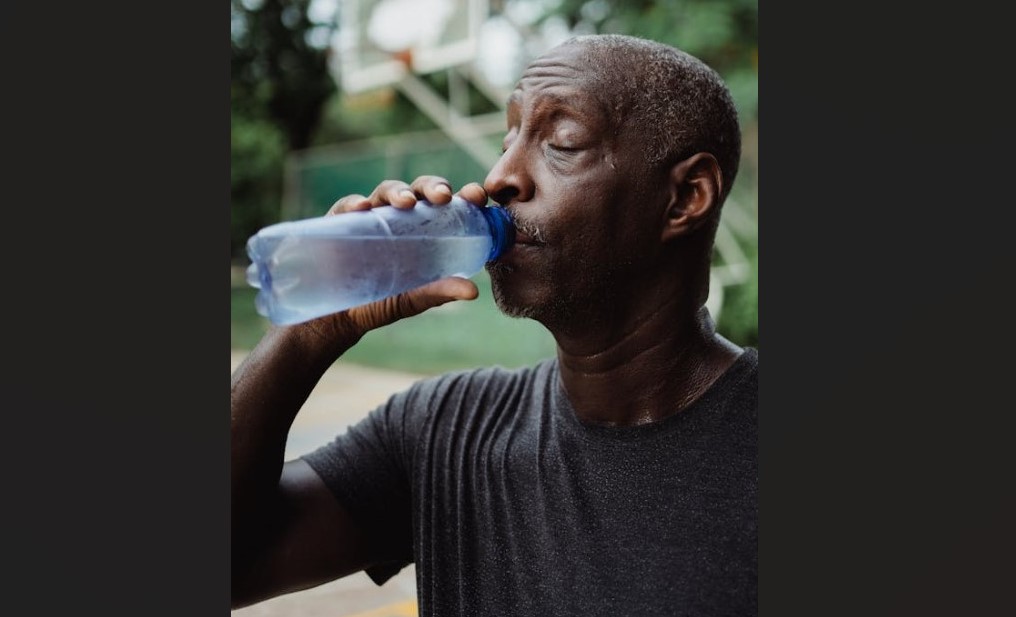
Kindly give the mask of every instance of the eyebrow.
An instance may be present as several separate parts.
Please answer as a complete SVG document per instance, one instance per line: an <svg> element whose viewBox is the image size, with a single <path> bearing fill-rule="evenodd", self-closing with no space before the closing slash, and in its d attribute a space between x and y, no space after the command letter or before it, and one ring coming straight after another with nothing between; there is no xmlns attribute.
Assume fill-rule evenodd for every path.
<svg viewBox="0 0 1016 617"><path fill-rule="evenodd" d="M577 98L573 95L562 94L551 90L543 90L537 95L540 108L547 103L556 103L558 106L553 115L555 118L560 116L575 117L594 115L598 116L605 120L609 120L609 116L599 103L595 96L592 96L581 104L576 104ZM506 103L506 108L514 104L518 106L522 104L523 95L521 90L517 89L508 96Z"/></svg>

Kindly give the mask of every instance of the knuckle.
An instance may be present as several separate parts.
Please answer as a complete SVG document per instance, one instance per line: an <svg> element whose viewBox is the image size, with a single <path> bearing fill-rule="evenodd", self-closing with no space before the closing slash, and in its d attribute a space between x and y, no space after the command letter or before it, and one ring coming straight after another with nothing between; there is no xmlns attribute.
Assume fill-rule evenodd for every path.
<svg viewBox="0 0 1016 617"><path fill-rule="evenodd" d="M378 185L378 190L381 192L388 192L402 190L408 186L405 182L397 180L387 180Z"/></svg>
<svg viewBox="0 0 1016 617"><path fill-rule="evenodd" d="M411 294L407 293L403 293L391 298L395 307L395 313L401 317L413 315L419 312L413 299Z"/></svg>

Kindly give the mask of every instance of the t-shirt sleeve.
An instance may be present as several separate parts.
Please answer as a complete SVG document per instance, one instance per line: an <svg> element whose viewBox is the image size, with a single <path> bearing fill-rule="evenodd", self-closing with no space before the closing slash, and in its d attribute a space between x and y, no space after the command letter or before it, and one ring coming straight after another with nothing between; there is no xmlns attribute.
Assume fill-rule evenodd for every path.
<svg viewBox="0 0 1016 617"><path fill-rule="evenodd" d="M381 585L413 561L411 476L412 456L415 449L415 436L428 411L426 385L416 384L406 391L396 394L331 442L301 457L314 469L367 536L374 564L365 571L376 584Z"/></svg>

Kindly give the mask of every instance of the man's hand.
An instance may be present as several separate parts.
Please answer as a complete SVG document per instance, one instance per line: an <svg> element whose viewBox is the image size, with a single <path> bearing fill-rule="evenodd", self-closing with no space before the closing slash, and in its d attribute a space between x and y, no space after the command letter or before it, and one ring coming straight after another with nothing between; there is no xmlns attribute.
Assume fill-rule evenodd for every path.
<svg viewBox="0 0 1016 617"><path fill-rule="evenodd" d="M408 209L413 207L419 199L424 199L435 205L443 205L450 202L453 195L450 183L442 177L428 175L419 177L410 184L396 180L387 180L380 183L369 196L356 194L348 195L336 201L331 207L326 215L330 215L357 210L363 210L388 205ZM459 195L468 201L481 206L486 204L488 197L486 192L479 183L469 183L460 190Z"/></svg>
<svg viewBox="0 0 1016 617"><path fill-rule="evenodd" d="M342 342L343 346L351 345L369 331L455 300L472 300L478 296L478 289L472 281L458 277L447 277L392 297L306 322L293 327L303 327L323 338ZM342 197L329 208L326 216L390 205L400 208L410 209L422 198L437 207L451 202L453 194L451 184L441 176L419 176L410 184L397 180L387 180L380 183L369 196L353 194ZM470 183L462 187L458 195L469 202L482 206L486 204L488 195L479 183Z"/></svg>

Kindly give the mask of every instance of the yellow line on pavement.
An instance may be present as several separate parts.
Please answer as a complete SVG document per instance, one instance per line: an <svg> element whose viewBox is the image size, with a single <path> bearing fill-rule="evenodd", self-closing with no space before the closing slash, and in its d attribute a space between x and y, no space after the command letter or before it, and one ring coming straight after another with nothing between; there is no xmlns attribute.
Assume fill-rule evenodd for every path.
<svg viewBox="0 0 1016 617"><path fill-rule="evenodd" d="M418 609L416 600L410 600L387 605L364 612L356 613L345 617L418 617Z"/></svg>

